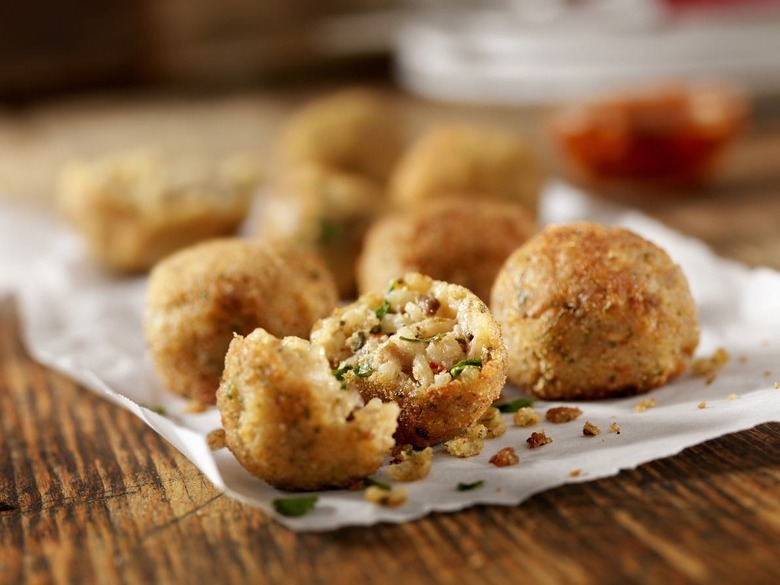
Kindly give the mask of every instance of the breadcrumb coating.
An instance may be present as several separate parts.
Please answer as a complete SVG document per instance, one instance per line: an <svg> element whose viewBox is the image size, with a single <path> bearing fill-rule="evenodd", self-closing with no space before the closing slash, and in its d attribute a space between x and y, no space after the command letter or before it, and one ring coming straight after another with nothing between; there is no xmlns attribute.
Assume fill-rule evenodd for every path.
<svg viewBox="0 0 780 585"><path fill-rule="evenodd" d="M685 370L698 343L699 331L696 307L683 272L662 249L626 229L582 222L548 227L512 254L497 277L491 296L491 308L501 325L510 356L509 380L525 391L547 400L593 399L641 393L664 384Z"/></svg>
<svg viewBox="0 0 780 585"><path fill-rule="evenodd" d="M173 156L156 150L140 150L117 154L90 161L73 161L64 168L59 181L58 204L63 214L82 234L93 256L106 267L121 272L144 271L162 258L184 247L209 238L230 235L246 217L260 179L259 168L249 157L234 157L218 162L196 157Z"/></svg>
<svg viewBox="0 0 780 585"><path fill-rule="evenodd" d="M225 361L225 369L217 395L217 403L225 430L227 446L250 473L281 489L296 491L347 487L375 472L394 443L393 439L399 408L395 403L383 403L376 398L365 403L357 392L343 388L333 376L323 351L304 340L293 337L277 338L259 327L246 337L236 336L231 343Z"/></svg>
<svg viewBox="0 0 780 585"><path fill-rule="evenodd" d="M382 289L388 281L409 272L419 272L440 280L464 286L487 302L495 277L508 256L536 232L536 224L531 214L517 204L485 200L476 205L468 197L423 202L418 206L380 219L369 229L357 269L358 285L360 292Z"/></svg>
<svg viewBox="0 0 780 585"><path fill-rule="evenodd" d="M476 200L489 199L506 201L521 205L535 215L541 186L544 178L540 163L531 148L518 136L504 130L460 124L435 127L418 138L404 154L393 174L390 184L391 199L400 207L411 207L427 200L466 196Z"/></svg>
<svg viewBox="0 0 780 585"><path fill-rule="evenodd" d="M307 162L314 162L347 172L365 176L382 184L386 181L400 156L405 144L404 124L397 109L378 92L357 88L344 90L315 99L294 112L283 129L278 146L283 166L292 167Z"/></svg>
<svg viewBox="0 0 780 585"><path fill-rule="evenodd" d="M178 252L162 261L152 270L149 280L144 318L144 332L153 363L168 390L204 404L213 404L223 368L225 355L234 333L247 334L260 326L277 336L290 335L304 337L315 320L329 313L337 303L337 293L334 281L324 264L314 253L289 245L269 245L237 239L218 239L199 244Z"/></svg>

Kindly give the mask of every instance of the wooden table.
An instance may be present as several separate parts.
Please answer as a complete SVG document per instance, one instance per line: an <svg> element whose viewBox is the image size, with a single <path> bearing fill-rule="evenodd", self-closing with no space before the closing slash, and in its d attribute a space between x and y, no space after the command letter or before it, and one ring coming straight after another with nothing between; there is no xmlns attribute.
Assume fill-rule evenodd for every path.
<svg viewBox="0 0 780 585"><path fill-rule="evenodd" d="M217 582L334 583L615 583L638 582L695 583L776 583L780 577L780 426L773 423L713 440L615 477L549 490L515 507L477 507L453 514L435 514L410 524L343 529L323 534L295 534L256 510L223 496L194 466L141 421L33 361L23 349L13 301L0 302L0 583L213 583ZM45 186L64 152L88 152L136 139L146 129L153 140L163 142L173 126L165 112L180 123L184 143L225 124L216 142L267 147L271 130L300 95L265 95L209 100L159 98L94 100L44 106L27 113L0 117L1 187L42 205L50 205ZM749 135L739 144L721 183L696 197L643 202L642 209L680 230L703 239L721 254L752 264L780 268L780 123L772 105L762 108ZM436 106L398 97L417 122L444 117L506 119L532 130L538 112L492 111Z"/></svg>

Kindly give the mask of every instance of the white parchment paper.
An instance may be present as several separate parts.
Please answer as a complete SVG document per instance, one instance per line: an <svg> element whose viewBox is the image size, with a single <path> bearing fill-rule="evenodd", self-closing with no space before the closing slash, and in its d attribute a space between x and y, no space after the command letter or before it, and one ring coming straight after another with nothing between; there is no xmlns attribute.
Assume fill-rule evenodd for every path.
<svg viewBox="0 0 780 585"><path fill-rule="evenodd" d="M577 404L585 412L577 422L559 425L544 422L530 429L513 427L507 414L508 433L487 443L481 456L458 460L437 448L431 473L425 480L407 484L408 501L399 508L381 508L365 501L360 491L321 491L316 509L302 518L275 517L295 530L331 530L342 526L411 521L433 511L456 511L475 504L515 505L542 490L568 483L608 476L727 433L747 429L764 422L780 420L780 391L773 386L780 376L780 273L767 269L753 269L716 257L703 243L681 235L636 212L598 202L563 183L551 183L543 196L542 217L545 223L585 219L625 225L666 249L685 271L700 309L702 339L697 356L710 356L717 347L725 347L733 357L712 384L687 376L649 394L658 406L640 413L633 411L640 397ZM205 439L208 432L220 426L217 409L198 414L187 413L184 401L166 392L160 385L145 350L140 321L146 287L146 278L120 279L105 274L87 258L79 239L50 218L0 203L0 288L18 293L27 347L36 359L75 378L89 388L135 414L173 444L227 494L273 514L272 500L286 495L246 473L227 449L211 452ZM522 461L516 466L496 469L487 460L504 446L514 446ZM543 427L554 442L534 450L526 449L526 437ZM602 429L602 434L591 439L582 436L582 424L587 419ZM484 481L483 488L464 492L456 491L458 482ZM503 391L506 400L520 396L509 386ZM536 402L539 412L561 403ZM612 422L620 424L621 434L607 432ZM390 481L381 469L375 479ZM162 406L165 416L154 412Z"/></svg>

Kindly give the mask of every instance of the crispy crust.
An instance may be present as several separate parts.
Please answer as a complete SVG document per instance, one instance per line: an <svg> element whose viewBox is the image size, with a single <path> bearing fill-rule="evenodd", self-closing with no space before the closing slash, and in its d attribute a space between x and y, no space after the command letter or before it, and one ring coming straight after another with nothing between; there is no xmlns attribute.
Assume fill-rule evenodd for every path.
<svg viewBox="0 0 780 585"><path fill-rule="evenodd" d="M332 310L337 301L335 283L321 260L312 253L292 246L268 245L236 239L220 239L202 243L178 252L159 263L151 272L144 321L147 344L158 372L169 390L206 404L213 403L223 367L225 353L234 333L247 334L260 325L276 335L306 335L312 323Z"/></svg>
<svg viewBox="0 0 780 585"><path fill-rule="evenodd" d="M265 240L288 240L312 247L321 255L334 275L342 298L355 298L355 265L363 244L363 238L371 223L385 208L385 197L378 185L358 175L350 174L314 163L305 163L288 170L276 180L270 190L258 228L258 236Z"/></svg>
<svg viewBox="0 0 780 585"><path fill-rule="evenodd" d="M547 400L603 398L641 393L664 384L685 370L698 343L699 333L696 308L683 273L662 249L625 229L584 223L549 227L531 239L509 258L496 279L491 299L491 307L501 325L510 355L509 380L524 390Z"/></svg>
<svg viewBox="0 0 780 585"><path fill-rule="evenodd" d="M362 89L349 89L314 100L294 113L283 130L279 146L283 165L292 167L303 162L315 162L347 172L365 176L380 182L385 182L401 154L405 140L402 121L397 111L378 93Z"/></svg>
<svg viewBox="0 0 780 585"><path fill-rule="evenodd" d="M386 402L395 401L401 408L395 437L398 443L424 447L448 440L476 422L500 393L506 377L507 357L498 325L483 302L464 287L434 280L411 272L395 283L386 294L366 293L351 304L337 309L331 316L318 322L312 330L312 343L324 348L332 368L341 374L344 384L359 391L366 400L377 397ZM455 375L451 373L454 366L465 359L480 360L480 365L465 367ZM377 314L383 306L388 310L380 319Z"/></svg>
<svg viewBox="0 0 780 585"><path fill-rule="evenodd" d="M464 198L443 200L422 202L419 207L384 218L376 222L369 231L357 266L358 286L360 293L381 289L387 282L408 272L419 272L440 280L464 286L487 302L496 275L508 256L536 231L535 221L526 210L514 204L482 200L478 206Z"/></svg>
<svg viewBox="0 0 780 585"><path fill-rule="evenodd" d="M233 233L246 216L258 183L258 170L248 161L227 161L221 166L182 159L173 159L154 152L140 151L94 161L72 163L62 172L59 188L59 206L62 212L81 233L94 257L107 267L122 272L142 271L172 252L202 240Z"/></svg>
<svg viewBox="0 0 780 585"><path fill-rule="evenodd" d="M396 168L391 179L391 197L399 207L410 207L425 200L463 196L503 200L520 204L535 214L543 176L541 166L530 148L517 136L500 130L461 125L435 127L423 135L407 150Z"/></svg>
<svg viewBox="0 0 780 585"><path fill-rule="evenodd" d="M342 389L331 373L323 353L304 340L290 337L281 340L258 328L245 338L238 336L231 342L225 361L225 370L217 395L217 403L225 430L227 446L249 472L278 488L295 491L347 487L375 472L392 446L398 408L395 404L383 404L377 399L364 405L357 392Z"/></svg>

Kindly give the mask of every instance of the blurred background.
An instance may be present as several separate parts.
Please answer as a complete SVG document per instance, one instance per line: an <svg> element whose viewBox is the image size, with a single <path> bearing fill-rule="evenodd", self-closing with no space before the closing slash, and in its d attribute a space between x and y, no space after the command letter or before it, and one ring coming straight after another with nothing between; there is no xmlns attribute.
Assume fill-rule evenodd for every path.
<svg viewBox="0 0 780 585"><path fill-rule="evenodd" d="M369 83L394 91L413 119L463 116L507 120L532 133L539 109L611 87L667 78L716 78L731 81L749 94L759 115L774 119L774 97L780 89L780 0L223 0L218 3L204 0L0 0L0 193L37 202L49 198L53 174L66 159L142 144L203 150L252 149L267 154L272 147L269 139L286 113L316 93L344 84Z"/></svg>

